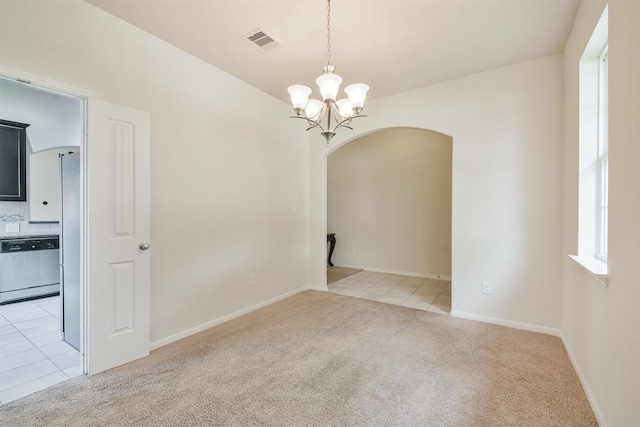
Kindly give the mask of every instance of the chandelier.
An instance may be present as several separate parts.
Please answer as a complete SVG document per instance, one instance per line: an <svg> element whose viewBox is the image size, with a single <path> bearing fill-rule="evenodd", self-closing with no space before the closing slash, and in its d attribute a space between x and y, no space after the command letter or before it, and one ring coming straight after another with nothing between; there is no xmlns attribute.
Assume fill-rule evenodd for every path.
<svg viewBox="0 0 640 427"><path fill-rule="evenodd" d="M327 64L323 69L323 74L316 79L323 101L308 98L312 91L309 87L302 85L292 85L288 89L296 116L289 117L307 120L308 126L307 131L314 128L319 128L329 147L330 140L336 135L336 129L343 127L351 129L350 124L354 118L367 117L361 113L369 86L361 83L352 84L343 89L348 97L336 101L342 78L334 73L335 68L331 63L331 0L327 0Z"/></svg>

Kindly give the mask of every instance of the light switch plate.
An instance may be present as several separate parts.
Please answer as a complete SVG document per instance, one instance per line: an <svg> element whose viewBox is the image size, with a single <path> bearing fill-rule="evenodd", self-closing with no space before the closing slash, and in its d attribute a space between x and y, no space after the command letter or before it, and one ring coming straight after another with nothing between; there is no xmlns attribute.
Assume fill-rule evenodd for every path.
<svg viewBox="0 0 640 427"><path fill-rule="evenodd" d="M7 233L18 232L20 231L20 224L18 223L12 223L8 224L5 224L5 230Z"/></svg>

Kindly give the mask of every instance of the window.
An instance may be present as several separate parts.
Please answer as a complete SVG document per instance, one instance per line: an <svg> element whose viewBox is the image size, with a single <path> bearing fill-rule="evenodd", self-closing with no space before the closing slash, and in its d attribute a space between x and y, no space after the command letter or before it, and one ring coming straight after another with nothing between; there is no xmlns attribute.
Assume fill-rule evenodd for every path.
<svg viewBox="0 0 640 427"><path fill-rule="evenodd" d="M606 286L608 270L607 264L608 250L608 69L608 9L606 6L579 62L579 195L577 255L570 255L576 261L598 281Z"/></svg>
<svg viewBox="0 0 640 427"><path fill-rule="evenodd" d="M598 121L598 185L597 220L598 224L597 237L597 250L596 257L606 262L607 258L608 238L608 45L606 45L599 57L599 78Z"/></svg>

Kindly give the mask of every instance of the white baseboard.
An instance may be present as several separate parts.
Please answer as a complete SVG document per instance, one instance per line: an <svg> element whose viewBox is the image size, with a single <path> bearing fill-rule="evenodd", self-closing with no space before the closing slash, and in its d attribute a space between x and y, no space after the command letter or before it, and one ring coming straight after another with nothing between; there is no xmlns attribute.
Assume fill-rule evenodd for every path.
<svg viewBox="0 0 640 427"><path fill-rule="evenodd" d="M562 342L595 416L597 421L601 427L608 427L598 406L595 398L582 372L564 335L560 329L526 323L512 321L469 313L453 310L451 316L509 327L522 330L541 333L561 338ZM328 291L327 286L307 286L290 291L267 300L215 319L153 342L149 345L151 351L174 342L236 318L294 295L307 290ZM389 271L377 271L394 274L405 274ZM418 277L433 277L413 274L407 274ZM343 266L349 268L362 268L358 267ZM371 271L375 270L365 268L365 270ZM439 276L435 278L443 278Z"/></svg>
<svg viewBox="0 0 640 427"><path fill-rule="evenodd" d="M210 328L221 324L236 318L284 299L304 291L306 290L327 291L326 287L306 286L285 293L237 311L204 323L150 343L150 350L154 350Z"/></svg>
<svg viewBox="0 0 640 427"><path fill-rule="evenodd" d="M301 291L306 290L311 290L328 292L328 288L325 284L325 286L317 286L307 285L306 287L301 290Z"/></svg>
<svg viewBox="0 0 640 427"><path fill-rule="evenodd" d="M522 330L546 334L553 336L560 337L561 333L560 329L550 327L527 323L513 321L485 316L453 310L452 309L451 315L455 317L478 321L486 323L495 324Z"/></svg>
<svg viewBox="0 0 640 427"><path fill-rule="evenodd" d="M451 281L451 276L447 276L435 274L422 273L412 272L397 270L379 269L380 268L362 266L348 265L343 264L339 265L335 264L334 267L340 267L357 269L361 269L367 271L383 273L392 274L402 275L415 277L430 278Z"/></svg>
<svg viewBox="0 0 640 427"><path fill-rule="evenodd" d="M533 332L536 332L558 337L562 340L563 345L567 353L573 368L579 380L598 423L602 427L608 427L598 406L595 398L571 350L561 329L526 323L512 321L496 318L457 311L451 311L452 316L471 320L475 320L487 323L495 324Z"/></svg>
<svg viewBox="0 0 640 427"><path fill-rule="evenodd" d="M570 360L574 370L581 384L590 405L598 423L600 427L607 427L607 424L598 406L595 398L575 358L572 350L570 346L569 346L563 333L560 330L560 337Z"/></svg>

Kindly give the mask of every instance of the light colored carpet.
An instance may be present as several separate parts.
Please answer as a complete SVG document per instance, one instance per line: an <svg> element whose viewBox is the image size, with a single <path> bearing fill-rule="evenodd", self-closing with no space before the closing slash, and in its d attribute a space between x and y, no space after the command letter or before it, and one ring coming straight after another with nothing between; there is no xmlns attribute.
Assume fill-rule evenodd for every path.
<svg viewBox="0 0 640 427"><path fill-rule="evenodd" d="M356 269L343 267L339 267L333 266L335 267L327 267L327 284L331 284L346 277L350 276L364 270L360 269Z"/></svg>
<svg viewBox="0 0 640 427"><path fill-rule="evenodd" d="M150 356L92 377L80 377L0 407L0 424L10 426L404 426L593 426L597 424L559 338L323 292L307 291L152 352Z"/></svg>

